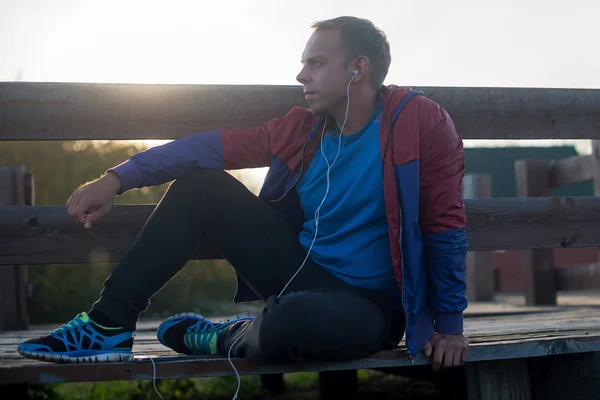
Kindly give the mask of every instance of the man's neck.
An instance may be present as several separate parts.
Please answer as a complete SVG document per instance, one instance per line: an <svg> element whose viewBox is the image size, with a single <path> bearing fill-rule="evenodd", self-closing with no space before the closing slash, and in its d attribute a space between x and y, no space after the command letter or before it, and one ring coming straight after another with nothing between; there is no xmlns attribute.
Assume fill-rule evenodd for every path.
<svg viewBox="0 0 600 400"><path fill-rule="evenodd" d="M367 123L370 120L379 100L378 95L374 93L370 93L362 95L358 93L351 93L350 100L350 105L345 125L343 127L342 135L349 135L360 131ZM339 131L341 131L346 115L346 102L342 102L341 106L329 115L335 119Z"/></svg>

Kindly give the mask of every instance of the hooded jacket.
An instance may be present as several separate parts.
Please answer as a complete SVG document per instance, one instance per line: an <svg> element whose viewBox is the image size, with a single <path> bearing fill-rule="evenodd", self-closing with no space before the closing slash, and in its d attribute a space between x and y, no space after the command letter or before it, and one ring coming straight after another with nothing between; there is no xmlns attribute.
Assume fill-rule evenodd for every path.
<svg viewBox="0 0 600 400"><path fill-rule="evenodd" d="M399 287L406 319L406 344L410 355L415 355L435 333L458 334L463 332L463 312L467 306L465 294L465 269L467 246L465 229L466 219L461 187L465 170L463 144L448 113L439 105L424 96L422 92L392 85L382 87L380 94L382 113L380 128L380 147L383 169L372 173L383 173L385 204L394 274ZM136 188L161 184L176 179L194 168L216 168L228 170L258 167L270 167L258 197L268 202L281 213L298 233L302 230L303 216L295 186L316 153L324 121L306 108L294 107L286 116L268 121L263 125L252 128L219 130L190 135L137 154L111 170L120 176L122 183L121 193ZM257 295L239 278L235 302L258 300Z"/></svg>

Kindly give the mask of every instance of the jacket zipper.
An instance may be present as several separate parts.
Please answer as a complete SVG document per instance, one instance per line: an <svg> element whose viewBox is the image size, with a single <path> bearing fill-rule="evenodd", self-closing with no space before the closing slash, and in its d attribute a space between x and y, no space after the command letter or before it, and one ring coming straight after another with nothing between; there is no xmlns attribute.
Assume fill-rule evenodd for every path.
<svg viewBox="0 0 600 400"><path fill-rule="evenodd" d="M281 201L298 182L302 173L304 164L304 157L305 153L306 143L304 143L302 148L301 161L301 167L297 177L295 181L285 192L279 199L273 200L269 200L269 202L273 203Z"/></svg>
<svg viewBox="0 0 600 400"><path fill-rule="evenodd" d="M399 239L398 243L401 255L400 262L400 266L402 274L402 280L401 289L402 293L401 298L405 324L405 332L408 327L408 323L407 312L406 308L404 304L404 290L403 286L404 274L404 264L402 258L402 247L401 245L402 241L401 236L402 232L402 228L400 226ZM414 360L408 348L408 339L406 342L406 349L405 351L411 364L414 364ZM401 226L401 219L402 213L399 207L400 225Z"/></svg>
<svg viewBox="0 0 600 400"><path fill-rule="evenodd" d="M402 240L401 236L402 232L402 211L398 203L398 219L400 227L398 243L399 248L400 252L400 266L402 274L401 295L401 303L403 309L404 319L405 324L404 325L405 332L408 327L408 323L407 312L406 308L404 304L404 290L403 286L404 274L404 269L403 271L404 264L402 258ZM411 364L414 364L414 359L408 348L408 341L406 341L406 348L405 352ZM387 149L389 145L389 135L384 148L383 167L384 169L386 164L385 156Z"/></svg>

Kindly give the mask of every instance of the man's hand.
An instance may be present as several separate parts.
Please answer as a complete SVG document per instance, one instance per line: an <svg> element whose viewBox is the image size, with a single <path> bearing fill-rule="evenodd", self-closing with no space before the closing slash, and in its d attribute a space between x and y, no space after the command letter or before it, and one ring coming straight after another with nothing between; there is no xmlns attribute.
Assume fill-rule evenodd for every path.
<svg viewBox="0 0 600 400"><path fill-rule="evenodd" d="M94 181L88 183L75 190L66 203L67 211L73 218L84 225L85 229L90 229L95 222L110 212L115 201L117 194L121 188L121 183L120 178L115 174L110 172Z"/></svg>
<svg viewBox="0 0 600 400"><path fill-rule="evenodd" d="M433 352L433 370L437 371L441 368L446 368L462 366L465 363L467 356L469 341L461 334L455 335L436 333L423 347L423 352L428 358Z"/></svg>

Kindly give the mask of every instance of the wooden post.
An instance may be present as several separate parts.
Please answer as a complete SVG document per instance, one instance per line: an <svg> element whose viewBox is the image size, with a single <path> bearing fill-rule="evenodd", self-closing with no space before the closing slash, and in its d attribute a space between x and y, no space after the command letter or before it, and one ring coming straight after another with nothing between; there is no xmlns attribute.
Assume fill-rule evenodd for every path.
<svg viewBox="0 0 600 400"><path fill-rule="evenodd" d="M554 268L553 249L534 249L532 250L524 250L525 269L524 274L525 296L527 305L556 305L556 288ZM540 159L527 159L515 161L515 168L517 191L518 197L544 197L549 196L550 190L548 168L550 163L546 160Z"/></svg>
<svg viewBox="0 0 600 400"><path fill-rule="evenodd" d="M27 304L27 265L5 265L0 267L0 330L14 330L27 329L29 322ZM21 166L17 167L0 167L0 206L5 205L25 205L33 203L33 181L30 175L25 173L25 168Z"/></svg>
<svg viewBox="0 0 600 400"><path fill-rule="evenodd" d="M547 400L580 399L600 399L600 352L589 352L587 353L580 353L556 355L544 357L537 357L529 359L529 371L533 398Z"/></svg>
<svg viewBox="0 0 600 400"><path fill-rule="evenodd" d="M494 301L494 274L492 262L493 253L488 251L468 251L466 265L467 263L466 278L467 284L466 295L469 301L479 302L482 301ZM491 174L466 174L463 180L463 198L492 198L491 183Z"/></svg>
<svg viewBox="0 0 600 400"><path fill-rule="evenodd" d="M510 359L508 360L502 360L471 362L466 363L467 389L469 400L532 400L527 359Z"/></svg>
<svg viewBox="0 0 600 400"><path fill-rule="evenodd" d="M595 196L600 196L600 140L592 140L592 154L595 160L595 172L593 176Z"/></svg>
<svg viewBox="0 0 600 400"><path fill-rule="evenodd" d="M593 176L594 188L594 192L595 196L600 196L600 140L592 140L592 155L595 160L594 172ZM600 249L598 252L597 260L600 264Z"/></svg>

